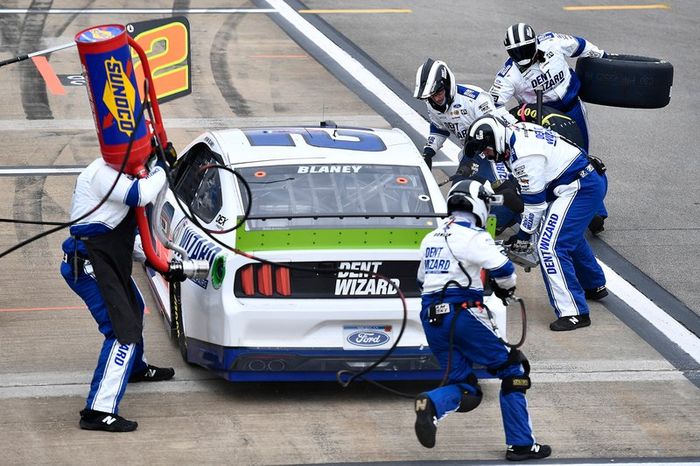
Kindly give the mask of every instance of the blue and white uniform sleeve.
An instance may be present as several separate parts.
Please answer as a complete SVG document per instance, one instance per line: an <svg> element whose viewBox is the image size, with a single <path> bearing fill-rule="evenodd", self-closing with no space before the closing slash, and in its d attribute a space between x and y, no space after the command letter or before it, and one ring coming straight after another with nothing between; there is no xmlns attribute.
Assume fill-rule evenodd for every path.
<svg viewBox="0 0 700 466"><path fill-rule="evenodd" d="M554 36L556 43L561 52L571 58L588 57L598 58L603 56L604 51L583 38L559 33L555 33Z"/></svg>
<svg viewBox="0 0 700 466"><path fill-rule="evenodd" d="M511 59L508 59L505 64L502 70L498 72L490 89L489 92L493 100L495 107L498 108L504 107L507 103L515 94L515 85L508 75L511 69L514 65Z"/></svg>
<svg viewBox="0 0 700 466"><path fill-rule="evenodd" d="M473 120L480 118L485 115L491 115L502 118L509 123L514 123L518 120L510 114L504 106L496 107L493 98L490 93L480 92L475 100Z"/></svg>
<svg viewBox="0 0 700 466"><path fill-rule="evenodd" d="M430 129L430 133L426 142L425 147L429 147L436 152L441 148L449 136L449 132L447 129L443 128L441 124L433 122L431 122Z"/></svg>
<svg viewBox="0 0 700 466"><path fill-rule="evenodd" d="M167 180L164 170L160 166L156 166L148 175L147 177L138 180L138 189L140 193L140 197L139 206L144 206L154 201L160 192L166 184Z"/></svg>
<svg viewBox="0 0 700 466"><path fill-rule="evenodd" d="M512 173L519 183L521 190L521 196L524 203L524 210L520 224L520 228L523 232L531 234L536 231L547 207L546 197L545 166L546 160L544 155L532 155L518 159L512 166Z"/></svg>
<svg viewBox="0 0 700 466"><path fill-rule="evenodd" d="M146 178L140 179L134 179L133 177L123 174L119 178L109 197L110 201L120 202L131 207L144 206L153 201L166 183L166 178L165 173L162 168L156 166ZM114 183L115 178L118 176L119 172L110 167L105 165L96 172L94 188L98 197L102 198L107 194Z"/></svg>
<svg viewBox="0 0 700 466"><path fill-rule="evenodd" d="M111 201L124 203L135 182L133 177L123 173L120 176L118 171L107 165L102 165L93 174L92 178L89 185L97 198L101 199L109 193L113 184L114 188L109 195L108 199ZM117 177L119 177L115 186L114 184Z"/></svg>
<svg viewBox="0 0 700 466"><path fill-rule="evenodd" d="M471 253L470 260L478 264L484 269L489 270L489 276L495 279L496 283L501 287L506 289L511 288L516 286L516 277L515 268L512 263L505 254L502 247L496 245L492 237L486 232L482 232L473 239L470 248Z"/></svg>

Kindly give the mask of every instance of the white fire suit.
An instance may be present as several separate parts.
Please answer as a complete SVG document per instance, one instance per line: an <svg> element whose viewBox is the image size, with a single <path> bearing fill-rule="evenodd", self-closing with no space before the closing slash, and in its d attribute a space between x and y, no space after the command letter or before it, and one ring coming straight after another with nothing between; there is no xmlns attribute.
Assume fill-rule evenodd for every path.
<svg viewBox="0 0 700 466"><path fill-rule="evenodd" d="M489 91L497 108L503 108L511 98L517 99L518 103L536 103L536 90L541 89L543 93L543 104L554 108L565 113L576 121L583 137L584 143L583 149L587 151L589 143L585 108L578 97L581 84L575 73L570 67L566 58L589 57L603 57L605 52L583 38L552 32L547 32L537 36L537 55L532 64L522 70L510 57L496 76L493 84Z"/></svg>
<svg viewBox="0 0 700 466"><path fill-rule="evenodd" d="M521 193L525 206L518 236L527 240L532 233L539 231L536 247L540 260L540 266L551 303L558 317L569 316L589 313L583 289L594 289L606 284L604 274L584 236L586 228L597 211L601 208L607 187L604 174L599 174L585 152L564 140L555 132L534 124L521 122L506 128L506 142L510 148L510 154L506 162L521 187Z"/></svg>
<svg viewBox="0 0 700 466"><path fill-rule="evenodd" d="M465 144L469 128L475 120L487 114L497 115L504 118L508 121L513 122L518 121L503 108L497 110L490 95L480 87L469 85L462 85L458 84L455 98L451 105L443 112L437 111L426 101L430 123L430 132L425 147L437 152L452 133L460 140L461 146ZM503 164L490 161L481 156L465 157L465 154L460 154L460 167L464 164L476 164L478 168L476 175L491 182L498 180L505 181L509 176L508 171ZM512 224L518 216L505 207L498 206L491 209L498 219L499 224ZM457 182L464 178L456 178L453 183Z"/></svg>
<svg viewBox="0 0 700 466"><path fill-rule="evenodd" d="M476 86L458 84L455 97L444 113L433 108L430 103L426 102L430 124L430 133L425 144L436 152L440 149L450 134L454 134L460 141L462 147L464 146L468 130L472 122L485 115L496 113L496 108L490 95L482 89Z"/></svg>

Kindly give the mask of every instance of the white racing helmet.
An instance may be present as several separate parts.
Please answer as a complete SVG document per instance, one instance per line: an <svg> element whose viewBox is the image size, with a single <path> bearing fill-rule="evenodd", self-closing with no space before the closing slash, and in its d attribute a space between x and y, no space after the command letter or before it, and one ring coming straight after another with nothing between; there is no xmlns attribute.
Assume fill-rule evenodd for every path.
<svg viewBox="0 0 700 466"><path fill-rule="evenodd" d="M494 155L486 157L497 162L504 162L506 158L505 152L508 148L508 144L506 140L507 134L507 124L499 118L492 116L484 116L474 121L469 128L465 150L465 155L473 156L482 153L485 149L490 148L494 150Z"/></svg>
<svg viewBox="0 0 700 466"><path fill-rule="evenodd" d="M505 48L509 55L518 66L522 68L530 65L534 59L537 52L537 37L532 27L525 23L517 23L509 27L506 32L504 42Z"/></svg>
<svg viewBox="0 0 700 466"><path fill-rule="evenodd" d="M438 111L444 112L454 100L456 93L456 82L453 73L443 61L428 58L418 69L416 75L416 80L414 92L414 97L421 100L426 100L434 108ZM445 91L445 101L443 105L438 105L429 98L443 88Z"/></svg>
<svg viewBox="0 0 700 466"><path fill-rule="evenodd" d="M467 180L460 181L451 187L447 197L447 206L448 214L458 211L470 212L475 215L477 222L477 226L484 228L490 211L490 201L494 196L494 192L489 183L483 184L475 180Z"/></svg>

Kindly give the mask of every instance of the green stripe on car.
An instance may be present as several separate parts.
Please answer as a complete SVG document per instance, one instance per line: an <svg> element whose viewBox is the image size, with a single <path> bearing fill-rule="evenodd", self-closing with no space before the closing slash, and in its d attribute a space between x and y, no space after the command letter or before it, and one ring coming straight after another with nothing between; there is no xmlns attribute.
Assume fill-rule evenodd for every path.
<svg viewBox="0 0 700 466"><path fill-rule="evenodd" d="M244 227L237 230L236 248L246 251L317 249L417 249L425 236L434 229L431 228L407 229L350 229L286 230L266 230L244 231Z"/></svg>

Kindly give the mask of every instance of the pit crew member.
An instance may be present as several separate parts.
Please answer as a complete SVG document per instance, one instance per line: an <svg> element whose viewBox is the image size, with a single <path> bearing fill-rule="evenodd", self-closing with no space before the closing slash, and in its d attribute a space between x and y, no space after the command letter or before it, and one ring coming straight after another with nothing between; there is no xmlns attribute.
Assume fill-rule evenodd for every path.
<svg viewBox="0 0 700 466"><path fill-rule="evenodd" d="M498 297L505 298L512 296L517 281L514 266L483 228L489 212L490 200L494 194L490 187L473 180L462 180L452 187L447 198L448 218L424 238L421 244L422 257L417 277L422 286L422 301L421 320L431 350L447 373L445 384L435 389L419 394L415 401L416 422L415 431L419 441L426 448L434 447L438 422L454 411L465 412L475 409L481 403L482 393L472 367L473 363L482 364L502 380L500 398L507 448L506 459L519 460L545 458L551 454L551 447L537 443L532 431L525 393L530 386L529 363L520 351L510 349L498 335L483 306L483 286L480 276L481 268L487 269L491 277L491 286Z"/></svg>
<svg viewBox="0 0 700 466"><path fill-rule="evenodd" d="M503 120L488 116L475 121L469 131L468 150L479 151L490 159L506 163L520 185L524 206L519 232L506 241L513 252L527 252L532 250L531 237L539 230L535 245L540 261L540 267L551 303L558 318L549 325L552 331L574 330L590 325L589 309L585 299L601 299L607 295L604 274L584 236L586 227L602 204L606 193L605 168L599 160L590 157L577 146L570 144L555 132L532 123L523 122L508 126Z"/></svg>
<svg viewBox="0 0 700 466"><path fill-rule="evenodd" d="M147 364L144 354L143 337L143 321L144 301L131 275L136 232L136 223L132 207L146 205L154 200L166 181L164 170L156 166L146 178L137 180L110 167L102 158L97 158L78 177L72 199L71 219L75 220L94 210L70 228L70 237L63 242L64 261L61 265L61 273L70 288L84 301L105 338L94 373L85 409L81 411L79 424L82 429L115 432L134 431L138 423L118 416L119 404L128 382L168 380L174 376L173 368L161 368ZM114 185L114 188L100 208L94 209Z"/></svg>
<svg viewBox="0 0 700 466"><path fill-rule="evenodd" d="M607 56L604 51L584 38L552 32L536 35L532 27L524 23L517 23L508 28L505 35L504 45L509 56L501 70L497 74L489 91L497 108L503 108L511 98L516 98L519 104L537 103L536 90L543 90L543 104L555 108L575 120L581 133L583 141L582 149L589 152L589 138L585 106L578 96L581 84L577 76L565 58L590 57L598 58ZM604 230L604 220L608 215L604 205L591 224L589 229L596 235Z"/></svg>
<svg viewBox="0 0 700 466"><path fill-rule="evenodd" d="M486 114L496 113L503 117L516 121L505 109L497 110L489 94L479 87L473 85L457 84L453 73L444 61L429 58L417 69L414 93L414 97L426 103L430 125L430 132L423 150L423 157L428 167L432 169L432 159L451 134L457 137L463 147L468 129L474 120ZM454 183L463 179L478 177L482 180L488 180L495 186L503 186L499 189L512 189L512 183L503 164L494 164L480 156L466 157L461 153L459 167L455 175L451 177ZM518 214L500 206L494 209L499 231L519 221Z"/></svg>

